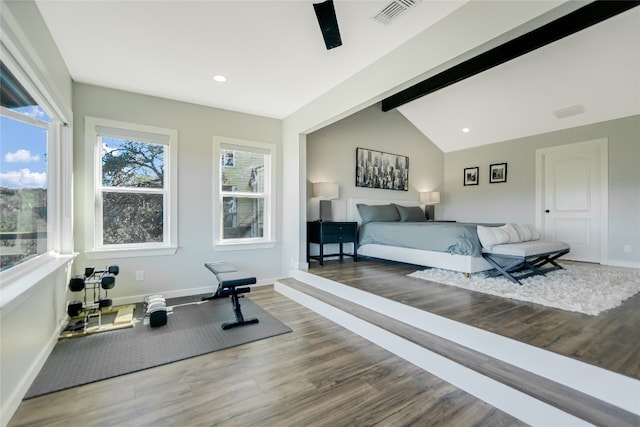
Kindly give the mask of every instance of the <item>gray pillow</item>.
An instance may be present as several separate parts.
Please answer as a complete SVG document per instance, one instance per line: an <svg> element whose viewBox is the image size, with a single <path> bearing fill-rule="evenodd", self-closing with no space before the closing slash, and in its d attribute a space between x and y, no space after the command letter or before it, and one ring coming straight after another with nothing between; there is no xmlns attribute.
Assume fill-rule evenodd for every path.
<svg viewBox="0 0 640 427"><path fill-rule="evenodd" d="M394 221L399 221L400 217L396 206L391 204L385 205L373 205L357 204L358 211L362 220L361 224L363 225L369 222L378 221L383 221L387 222Z"/></svg>
<svg viewBox="0 0 640 427"><path fill-rule="evenodd" d="M425 213L419 206L414 206L406 207L408 206L395 205L398 211L400 217L400 221L405 222L426 222L426 218Z"/></svg>

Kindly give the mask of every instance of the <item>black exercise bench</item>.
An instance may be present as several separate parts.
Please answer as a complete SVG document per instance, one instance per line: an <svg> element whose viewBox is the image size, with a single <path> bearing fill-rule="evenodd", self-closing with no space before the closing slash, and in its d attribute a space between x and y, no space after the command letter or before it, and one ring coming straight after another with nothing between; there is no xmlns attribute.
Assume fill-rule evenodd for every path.
<svg viewBox="0 0 640 427"><path fill-rule="evenodd" d="M520 281L525 278L537 275L545 275L545 273L564 268L556 262L556 259L570 252L570 246L563 242L538 240L515 243L494 245L490 252L486 251L482 253L483 258L493 266L495 269L487 273L488 278L501 275L513 282L522 285ZM542 267L548 264L551 266Z"/></svg>
<svg viewBox="0 0 640 427"><path fill-rule="evenodd" d="M218 287L216 291L212 296L203 298L203 300L208 300L221 298L231 296L235 317L235 321L222 323L222 329L224 330L243 325L259 323L259 319L255 318L245 319L242 313L239 300L240 294L249 293L251 289L247 286L257 282L256 278L238 270L232 265L222 262L213 262L209 263L204 263L205 267L215 275L218 282Z"/></svg>

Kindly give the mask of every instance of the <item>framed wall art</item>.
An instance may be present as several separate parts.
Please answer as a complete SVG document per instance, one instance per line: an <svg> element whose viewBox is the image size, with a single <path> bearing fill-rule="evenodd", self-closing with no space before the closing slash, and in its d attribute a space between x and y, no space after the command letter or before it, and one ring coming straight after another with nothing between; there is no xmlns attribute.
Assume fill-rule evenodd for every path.
<svg viewBox="0 0 640 427"><path fill-rule="evenodd" d="M361 187L408 191L409 171L409 157L363 148L356 148L356 187Z"/></svg>
<svg viewBox="0 0 640 427"><path fill-rule="evenodd" d="M479 181L479 167L472 167L468 168L464 168L464 186L477 185L478 185Z"/></svg>
<svg viewBox="0 0 640 427"><path fill-rule="evenodd" d="M507 181L507 163L500 163L496 164L490 164L489 181L491 183L501 183Z"/></svg>

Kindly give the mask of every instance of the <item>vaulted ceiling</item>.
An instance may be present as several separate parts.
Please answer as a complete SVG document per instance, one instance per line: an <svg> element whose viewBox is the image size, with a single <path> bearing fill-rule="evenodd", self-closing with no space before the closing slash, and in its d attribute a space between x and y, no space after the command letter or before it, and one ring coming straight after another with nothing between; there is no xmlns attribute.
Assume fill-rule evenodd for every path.
<svg viewBox="0 0 640 427"><path fill-rule="evenodd" d="M387 25L373 19L390 1L335 1L335 8L343 45L328 51L325 47L311 1L53 1L36 0L38 7L75 81L269 117L284 118L396 48L466 3L462 1L420 1ZM636 7L613 18L509 62L399 107L399 111L439 147L446 152L640 113L640 8ZM553 113L569 107L582 113L559 119ZM225 75L226 83L214 82L213 75Z"/></svg>

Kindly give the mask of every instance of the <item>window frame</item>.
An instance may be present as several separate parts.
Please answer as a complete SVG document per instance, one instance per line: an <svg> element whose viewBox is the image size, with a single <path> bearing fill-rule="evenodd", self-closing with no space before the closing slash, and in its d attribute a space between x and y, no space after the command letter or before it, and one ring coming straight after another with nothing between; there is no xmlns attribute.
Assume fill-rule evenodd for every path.
<svg viewBox="0 0 640 427"><path fill-rule="evenodd" d="M87 187L85 215L86 220L85 241L85 252L89 259L98 259L143 256L172 255L176 253L178 245L177 167L178 137L177 130L152 126L86 116L85 121L85 138L86 146L91 148L86 151L87 176L92 177L91 182ZM166 145L165 152L164 166L165 181L162 193L165 197L164 204L164 220L163 242L115 244L106 245L102 243L102 190L109 187L102 187L101 165L102 159L102 135L98 130L102 128L109 128L117 130L120 137L156 144L160 142L140 139L141 134L154 134L166 138L167 142L160 143ZM148 189L127 190L125 192L148 193Z"/></svg>
<svg viewBox="0 0 640 427"><path fill-rule="evenodd" d="M212 179L213 207L212 211L213 231L213 245L216 250L222 251L269 248L274 247L276 242L276 207L277 203L276 182L277 149L275 144L224 137L213 136L213 175ZM264 175L264 193L234 192L222 191L222 168L221 153L229 150L234 150L260 153L266 155ZM260 198L264 200L263 225L263 236L255 238L223 238L223 197L252 198Z"/></svg>
<svg viewBox="0 0 640 427"><path fill-rule="evenodd" d="M54 271L72 261L77 255L74 251L72 203L73 197L73 137L71 116L48 91L49 87L26 59L15 55L3 42L0 46L0 51L3 63L23 87L45 112L51 120L47 130L47 251L0 272L0 309L4 310L15 306L29 297L37 288L33 285L38 283Z"/></svg>

